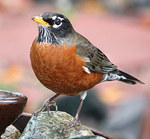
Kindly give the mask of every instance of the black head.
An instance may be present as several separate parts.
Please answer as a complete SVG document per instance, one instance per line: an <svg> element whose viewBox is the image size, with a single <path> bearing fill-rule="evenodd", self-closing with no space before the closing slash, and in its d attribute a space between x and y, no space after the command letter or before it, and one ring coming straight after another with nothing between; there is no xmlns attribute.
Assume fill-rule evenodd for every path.
<svg viewBox="0 0 150 139"><path fill-rule="evenodd" d="M56 37L52 39L55 40L53 39L58 40L60 40L62 37L63 39L67 37L72 33L74 32L74 30L69 20L63 15L56 13L46 12L44 13L39 16L33 17L33 20L37 22L39 25L39 35L41 36L37 36L40 37L39 40L39 41L43 41L45 40L41 40L44 39L46 37L49 41L50 39L51 41L52 37ZM41 35L42 35L46 35L42 37ZM47 40L45 39L46 42ZM49 37L51 38L48 38Z"/></svg>

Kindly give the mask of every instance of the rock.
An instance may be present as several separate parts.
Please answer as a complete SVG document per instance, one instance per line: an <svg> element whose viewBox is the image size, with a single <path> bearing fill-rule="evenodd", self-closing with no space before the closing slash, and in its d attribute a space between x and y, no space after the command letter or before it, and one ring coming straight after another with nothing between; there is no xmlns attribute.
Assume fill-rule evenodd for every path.
<svg viewBox="0 0 150 139"><path fill-rule="evenodd" d="M16 129L13 125L9 125L11 126L8 126L5 130L4 134L1 135L1 139L19 139L19 138L21 134L17 128Z"/></svg>
<svg viewBox="0 0 150 139"><path fill-rule="evenodd" d="M29 139L34 138L38 139L47 138L53 138L58 139L56 138L62 139L86 136L89 135L93 135L92 131L88 129L88 128L83 125L79 123L77 126L77 129L74 127L71 128L66 131L61 132L61 131L64 127L64 125L69 123L70 122L74 119L72 116L65 112L57 111L58 112L52 111L50 111L50 117L47 112L48 111L39 113L37 117L36 116L32 116L32 117L28 123L20 138L21 139Z"/></svg>
<svg viewBox="0 0 150 139"><path fill-rule="evenodd" d="M87 135L89 136L77 137L71 139L107 139L105 138L100 136L94 135L90 136L92 135Z"/></svg>

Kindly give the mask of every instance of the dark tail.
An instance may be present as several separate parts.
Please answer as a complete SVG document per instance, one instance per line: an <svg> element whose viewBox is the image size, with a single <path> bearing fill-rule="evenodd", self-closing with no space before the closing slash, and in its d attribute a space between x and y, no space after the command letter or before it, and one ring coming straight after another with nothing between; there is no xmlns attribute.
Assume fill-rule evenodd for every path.
<svg viewBox="0 0 150 139"><path fill-rule="evenodd" d="M121 77L120 81L130 84L137 84L135 83L145 84L143 82L128 74L122 71L118 70L119 71L119 75L125 77L127 79L122 79Z"/></svg>
<svg viewBox="0 0 150 139"><path fill-rule="evenodd" d="M110 72L106 75L105 75L104 79L105 78L103 81L107 81L106 80L110 81L117 80L121 81L125 83L132 84L140 83L141 84L145 84L143 82L128 74L124 72L117 69L115 70Z"/></svg>

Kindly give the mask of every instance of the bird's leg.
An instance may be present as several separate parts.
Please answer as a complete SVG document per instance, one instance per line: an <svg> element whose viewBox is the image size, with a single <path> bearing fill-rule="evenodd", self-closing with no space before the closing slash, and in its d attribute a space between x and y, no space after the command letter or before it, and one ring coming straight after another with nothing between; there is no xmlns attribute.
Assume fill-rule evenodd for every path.
<svg viewBox="0 0 150 139"><path fill-rule="evenodd" d="M65 128L63 128L63 131L65 131L70 128L74 126L75 126L76 130L77 128L77 126L79 118L79 114L81 110L83 103L84 99L85 100L87 93L87 91L83 92L81 92L80 95L80 103L75 117L73 121L68 124L65 125Z"/></svg>
<svg viewBox="0 0 150 139"><path fill-rule="evenodd" d="M56 107L56 112L57 110L57 106L55 101L53 101L55 98L59 96L59 94L57 94L52 97L46 100L43 104L41 108L37 111L32 114L36 116L41 112L44 111L44 110L47 106L48 115L50 111L50 106L52 106L52 105Z"/></svg>

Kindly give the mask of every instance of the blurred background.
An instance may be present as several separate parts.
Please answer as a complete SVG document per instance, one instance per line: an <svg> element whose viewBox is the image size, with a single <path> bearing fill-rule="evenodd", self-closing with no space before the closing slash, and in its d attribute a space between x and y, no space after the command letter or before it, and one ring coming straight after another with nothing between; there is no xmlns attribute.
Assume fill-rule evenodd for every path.
<svg viewBox="0 0 150 139"><path fill-rule="evenodd" d="M147 84L144 85L138 84L133 86L115 81L102 83L98 85L93 89L89 91L88 96L83 107L80 118L81 122L88 126L92 127L98 130L101 130L117 138L124 139L150 139L149 129L150 131L150 108L149 110L150 102L150 0L12 0L0 0L0 89L20 92L28 97L28 102L24 111L32 113L40 107L46 98L50 97L55 94L39 83L32 70L29 57L30 53L30 47L34 38L37 36L38 32L37 24L30 19L33 17L47 11L59 12L67 16L70 20L75 30L83 35L96 46L105 53L114 64L118 65L118 68L136 77ZM61 96L57 101L59 109L67 112L74 116L79 104L79 97L73 97Z"/></svg>

